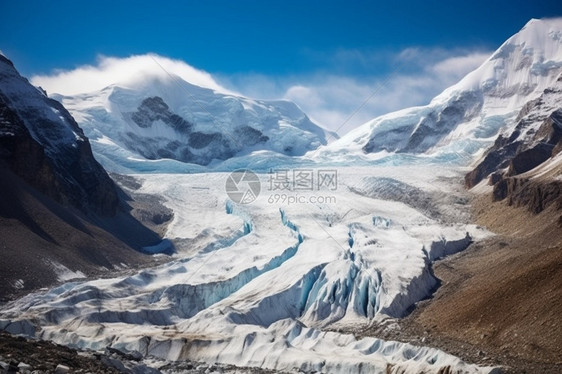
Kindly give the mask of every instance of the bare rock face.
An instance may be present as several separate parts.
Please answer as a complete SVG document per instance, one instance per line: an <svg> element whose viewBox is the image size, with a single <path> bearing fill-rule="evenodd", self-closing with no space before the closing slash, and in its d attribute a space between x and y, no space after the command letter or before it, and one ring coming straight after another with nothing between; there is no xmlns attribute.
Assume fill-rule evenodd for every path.
<svg viewBox="0 0 562 374"><path fill-rule="evenodd" d="M486 153L481 162L470 172L465 177L465 184L467 188L471 188L486 178L493 187L493 201L507 200L508 205L524 206L530 211L537 214L554 204L557 209L562 209L562 182L554 178L533 178L533 169L551 160L562 151L562 110L560 106L562 95L562 77L560 77L553 86L545 90L540 97L527 103L521 110L516 120L517 124L509 134L499 135L494 144Z"/></svg>
<svg viewBox="0 0 562 374"><path fill-rule="evenodd" d="M470 172L465 175L465 186L468 188L472 188L489 175L497 171L497 170L505 168L508 164L510 159L516 155L521 146L521 142L509 142L509 138L505 138L500 135L496 140L493 146L487 150L486 154L481 162Z"/></svg>
<svg viewBox="0 0 562 374"><path fill-rule="evenodd" d="M534 168L549 159L552 155L553 145L541 142L534 147L523 151L517 154L510 160L508 169L505 176L511 176L524 173Z"/></svg>
<svg viewBox="0 0 562 374"><path fill-rule="evenodd" d="M178 115L171 112L168 105L164 102L162 98L155 96L157 97L150 97L144 100L139 107L137 112L132 114L132 119L139 127L146 128L151 127L155 121L159 120L165 123L180 133L188 134L190 132L193 125Z"/></svg>
<svg viewBox="0 0 562 374"><path fill-rule="evenodd" d="M143 247L157 245L162 239L130 214L132 204L143 205L118 188L93 156L90 143L69 113L59 102L48 98L43 91L33 86L19 74L9 60L0 55L0 259L0 302L40 288L51 286L74 277L102 276L126 266L134 266L152 263L151 257L141 253ZM161 226L171 213L158 208L155 213L163 213L152 226ZM158 204L147 204L147 210Z"/></svg>
<svg viewBox="0 0 562 374"><path fill-rule="evenodd" d="M556 181L546 182L535 181L530 179L517 177L508 177L502 179L494 185L493 192L493 197L495 201L507 199L508 205L520 206L524 206L533 213L538 214L554 203L557 209L562 209L562 182Z"/></svg>
<svg viewBox="0 0 562 374"><path fill-rule="evenodd" d="M25 78L21 77L11 62L6 58L0 55L0 165L8 168L36 189L58 202L75 207L85 212L91 211L104 216L114 216L119 202L116 187L105 171L94 158L89 142L72 117L60 103L47 97L44 93L30 84Z"/></svg>
<svg viewBox="0 0 562 374"><path fill-rule="evenodd" d="M546 115L540 116L540 127L536 131L529 129L524 133L525 127L531 125L526 120L521 120L515 130L507 137L499 135L493 146L489 148L481 162L470 172L465 177L465 184L467 188L471 188L498 170L508 168L505 176L514 176L529 171L559 153L562 149L562 109L558 109Z"/></svg>
<svg viewBox="0 0 562 374"><path fill-rule="evenodd" d="M562 98L562 77L560 77L553 86L545 90L540 97L525 104L516 119L517 123L513 130L507 134L499 134L493 146L489 148L481 162L470 172L465 177L465 184L467 188L471 188L490 175L490 185L496 184L502 177L512 177L529 171L558 154L562 149L562 108L560 108L560 98Z"/></svg>

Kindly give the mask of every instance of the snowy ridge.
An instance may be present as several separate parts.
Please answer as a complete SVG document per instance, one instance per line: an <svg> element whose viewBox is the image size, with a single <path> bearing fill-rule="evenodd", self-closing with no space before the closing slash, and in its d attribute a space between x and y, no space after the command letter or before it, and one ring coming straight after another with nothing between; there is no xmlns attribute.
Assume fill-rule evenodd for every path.
<svg viewBox="0 0 562 374"><path fill-rule="evenodd" d="M375 118L322 149L321 159L346 159L346 152L352 153L355 158L375 159L400 157L397 153L409 153L424 156L430 155L437 160L447 160L462 164L468 164L480 155L485 147L489 146L499 133L510 132L514 126L515 118L524 104L537 98L554 83L562 72L562 19L532 20L519 32L509 39L477 69L433 99L427 106L410 108Z"/></svg>
<svg viewBox="0 0 562 374"><path fill-rule="evenodd" d="M104 167L114 171L143 171L147 168L172 171L190 169L197 169L197 165L206 165L213 167L221 161L259 151L291 156L301 155L326 143L328 132L313 123L293 102L255 100L194 85L171 73L163 74L160 67L155 63L152 70L143 71L143 79L115 83L97 92L78 94L71 96L52 95L70 111L91 141L94 149ZM146 163L158 164L152 167Z"/></svg>

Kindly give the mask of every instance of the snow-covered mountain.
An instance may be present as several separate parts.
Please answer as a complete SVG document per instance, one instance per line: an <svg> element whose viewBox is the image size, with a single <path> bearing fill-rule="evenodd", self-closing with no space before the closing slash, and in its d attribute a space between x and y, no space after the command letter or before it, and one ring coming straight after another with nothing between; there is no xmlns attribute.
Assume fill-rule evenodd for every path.
<svg viewBox="0 0 562 374"><path fill-rule="evenodd" d="M266 189L275 174L257 174L264 191L250 204L235 204L224 191L229 175L201 167L202 174L146 174L138 177L139 192L161 196L174 214L165 234L179 249L172 261L157 267L108 279L69 283L16 301L0 309L0 329L96 350L110 346L136 356L149 356L151 365L170 369L169 362L188 358L212 363L216 362L294 372L371 373L494 373L494 368L471 365L438 349L404 343L369 337L357 339L374 325L390 333L401 327L398 322L416 303L432 294L439 282L433 272L433 261L461 250L492 233L470 221L469 193L459 184L469 165L488 158L500 160L490 168L491 173L510 161L506 176L530 166L514 157L538 146L554 154L559 147L559 115L557 111L562 67L562 20L534 20L504 44L484 64L426 106L407 109L377 118L332 144L299 157L285 157L294 170L305 164L337 172L337 187L303 191ZM142 75L142 79L112 85L98 92L56 97L66 104L94 141L94 148L103 163L118 170L148 170L169 173L186 161L214 167L217 159L234 166L239 160L260 162L281 155L300 155L324 142L325 132L310 122L293 104L251 100L197 86L162 73ZM541 175L559 179L560 154L547 160ZM517 144L514 154L507 154L508 144ZM435 164L431 167L419 167L422 161ZM517 183L505 183L507 193ZM368 168L352 164L361 159ZM487 168L478 178L486 178Z"/></svg>
<svg viewBox="0 0 562 374"><path fill-rule="evenodd" d="M492 173L490 184L494 184L500 180L502 175L511 176L526 172L536 167L562 151L562 75L551 85L537 98L526 103L521 109L513 122L515 124L500 133L491 147L487 149L484 155L473 170L465 176L466 187L472 187Z"/></svg>
<svg viewBox="0 0 562 374"><path fill-rule="evenodd" d="M377 117L315 153L317 158L342 163L360 160L369 164L435 163L440 164L444 162L473 168L465 177L465 186L471 188L491 176L488 183L494 186L495 199L522 200L513 196L516 190L518 195L527 194L526 201L534 200L529 209L537 213L560 195L558 186L546 196L538 190L552 190L545 185L531 188L526 192L520 187L527 182L512 178L547 163L549 169L562 169L562 162L559 156L562 149L562 18L529 21L522 30L510 38L479 67L460 81L436 97L427 106L410 108Z"/></svg>
<svg viewBox="0 0 562 374"><path fill-rule="evenodd" d="M157 62L157 56L152 56L154 63L150 68L139 71L137 78L115 83L97 92L91 92L69 96L52 95L70 111L91 141L100 162L107 168L120 171L153 169L166 164L168 169L183 169L187 167L176 162L213 166L217 162L256 151L267 151L272 154L298 156L327 143L328 132L315 124L292 102L280 100L276 101L255 100L191 84L172 72L165 71L163 66ZM149 167L142 160L154 160Z"/></svg>
<svg viewBox="0 0 562 374"><path fill-rule="evenodd" d="M457 176L456 170L441 170L438 176L407 165L401 168L345 168L337 171L337 186L325 190L299 191L299 197L309 203L283 204L265 191L271 174L259 175L264 192L250 205L236 205L225 192L226 173L146 174L138 179L139 193L161 196L174 213L164 235L178 248L175 256L168 264L113 278L69 283L45 292L34 293L1 308L0 329L96 350L108 346L170 361L191 359L296 372L368 372L441 373L452 368L464 373L491 373L493 368L471 365L438 349L373 338L356 339L351 331L404 315L415 303L431 294L438 282L431 270L433 260L464 249L474 240L488 235L487 231L466 222L460 202L452 212L440 198L442 191L448 190L455 201L464 201L446 181ZM198 155L206 155L211 143L222 153L220 137L206 135L184 108L196 109L195 104L184 104L184 88L175 79L158 77L152 81L134 82L137 88L146 85L142 95L129 87L112 86L97 93L61 98L65 105L89 106L87 111L72 112L93 136L97 157L111 165L129 165L128 157L140 157L127 147L141 147L145 152L154 144L165 144L180 133L187 151L210 139ZM243 154L262 144L291 144L297 155L314 147L324 133L303 117L299 127L285 123L278 117L295 118L301 115L292 104L278 103L269 111L264 102L251 101L243 111L237 111L242 99L200 88L199 98L207 94L207 107L217 100L214 115L232 116L230 130L243 125L234 114L239 112L243 118L274 118L252 139L258 142L239 152ZM272 149L253 153L251 159L267 159L270 153L283 154ZM154 162L155 167L169 173L169 164ZM301 162L299 157L288 157L297 169ZM324 328L342 328L342 332L326 332ZM143 139L133 137L147 129ZM142 158L135 167L149 162ZM255 133L250 130L241 131L247 136ZM200 108L196 118L205 117Z"/></svg>
<svg viewBox="0 0 562 374"><path fill-rule="evenodd" d="M509 39L478 68L436 97L426 106L410 108L378 117L357 128L323 149L321 153L329 158L344 153L350 153L371 159L389 156L395 157L405 153L429 156L434 160L444 160L468 163L479 157L500 133L511 133L517 124L516 119L524 105L538 98L556 82L562 72L562 19L533 19L520 31Z"/></svg>

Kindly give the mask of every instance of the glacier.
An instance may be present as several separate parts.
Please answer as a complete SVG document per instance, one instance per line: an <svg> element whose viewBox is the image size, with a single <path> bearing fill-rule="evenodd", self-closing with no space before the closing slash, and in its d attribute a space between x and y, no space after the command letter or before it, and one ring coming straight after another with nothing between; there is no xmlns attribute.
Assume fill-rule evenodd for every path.
<svg viewBox="0 0 562 374"><path fill-rule="evenodd" d="M511 134L521 108L553 86L562 72L562 19L532 20L478 68L423 107L410 108L378 117L327 145L328 132L311 122L295 105L284 101L265 102L196 86L177 77L148 74L145 79L112 85L99 91L66 96L52 94L67 107L91 140L97 159L109 170L133 175L142 184L138 192L161 196L174 214L164 237L177 249L168 263L117 278L68 282L56 288L34 293L1 307L0 328L13 333L29 335L80 348L103 349L108 346L170 361L188 359L295 372L350 373L438 373L449 369L461 373L493 373L497 368L474 366L440 350L372 337L358 339L351 333L406 316L418 302L430 296L439 282L432 273L432 263L492 234L470 222L467 192L462 187L463 177L499 134ZM337 170L337 189L286 191L266 190L271 173L278 170ZM252 204L235 204L224 191L229 170L252 169L260 179L263 191ZM274 194L303 197L299 204L271 198ZM229 138L244 126L249 137L239 143ZM319 195L330 199L312 202Z"/></svg>
<svg viewBox="0 0 562 374"><path fill-rule="evenodd" d="M468 373L490 372L491 368L482 368L462 363L459 359L434 349L372 338L356 339L350 334L323 331L326 327L343 329L362 326L405 315L412 305L430 295L437 281L431 272L431 260L442 255L449 242L459 251L470 242L489 235L485 230L466 223L446 224L425 214L403 202L378 199L349 188L355 186L368 187L382 178L393 178L412 190L423 188L433 191L441 190L449 184L438 180L444 176L451 178L458 173L453 169L440 173L439 177L406 166L383 168L349 168L340 170L340 186L333 193L338 204L277 204L269 202L267 193L260 195L253 204L240 205L230 201L223 189L228 173L182 174L136 174L142 185L140 192L161 195L175 214L165 236L173 241L178 252L169 263L120 278L67 283L54 289L29 295L6 306L0 313L0 327L10 332L27 334L80 348L101 349L109 346L167 360L189 359L283 370L334 372L386 372L387 368L400 372L437 371L448 364ZM259 174L263 186L267 185L268 173ZM374 217L384 217L385 223L374 225ZM415 174L416 186L407 182Z"/></svg>

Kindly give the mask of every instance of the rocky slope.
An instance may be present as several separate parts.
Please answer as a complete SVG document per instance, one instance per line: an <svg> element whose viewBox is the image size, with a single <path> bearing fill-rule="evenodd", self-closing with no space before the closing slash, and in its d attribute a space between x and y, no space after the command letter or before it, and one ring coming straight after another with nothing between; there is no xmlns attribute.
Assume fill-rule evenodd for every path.
<svg viewBox="0 0 562 374"><path fill-rule="evenodd" d="M489 194L475 195L473 212L478 223L494 231L497 235L475 244L463 252L437 263L434 267L435 275L441 280L441 286L432 299L420 303L410 316L393 324L394 328L374 327L369 334L404 341L423 342L429 346L441 348L462 358L467 362L501 366L504 373L547 373L556 374L562 372L562 357L560 353L562 330L560 311L562 307L562 224L560 211L553 204L538 214L530 212L526 206L510 206L507 201L494 202Z"/></svg>
<svg viewBox="0 0 562 374"><path fill-rule="evenodd" d="M465 181L469 189L494 172L490 180L490 184L496 184L502 177L510 177L529 171L562 151L562 106L560 100L562 96L562 75L538 97L530 101L523 106L515 120L516 125L511 131L498 135L492 147L489 148L474 170L467 174Z"/></svg>
<svg viewBox="0 0 562 374"><path fill-rule="evenodd" d="M87 211L92 210L102 215L111 216L116 213L118 198L115 186L105 171L94 159L89 142L72 117L60 103L47 97L43 92L29 84L25 78L21 77L7 57L0 56L0 157L3 164L35 188L57 201Z"/></svg>
<svg viewBox="0 0 562 374"><path fill-rule="evenodd" d="M538 214L553 204L556 209L562 209L562 182L559 177L562 164L562 160L559 156L562 150L562 105L560 100L562 96L562 75L554 85L544 90L542 95L526 104L521 110L516 120L517 124L512 131L498 136L493 146L486 151L485 155L475 168L465 176L465 183L468 188L473 187L488 176L487 184L494 186L492 194L494 201L506 200L509 205L524 206L532 212Z"/></svg>
<svg viewBox="0 0 562 374"><path fill-rule="evenodd" d="M88 140L71 116L59 102L49 98L20 75L7 58L0 56L0 196L0 257L0 300L71 279L103 274L112 269L152 263L152 259L134 250L160 242L158 235L145 227L128 212L133 208L122 199L127 197L114 183L105 171L94 158Z"/></svg>

